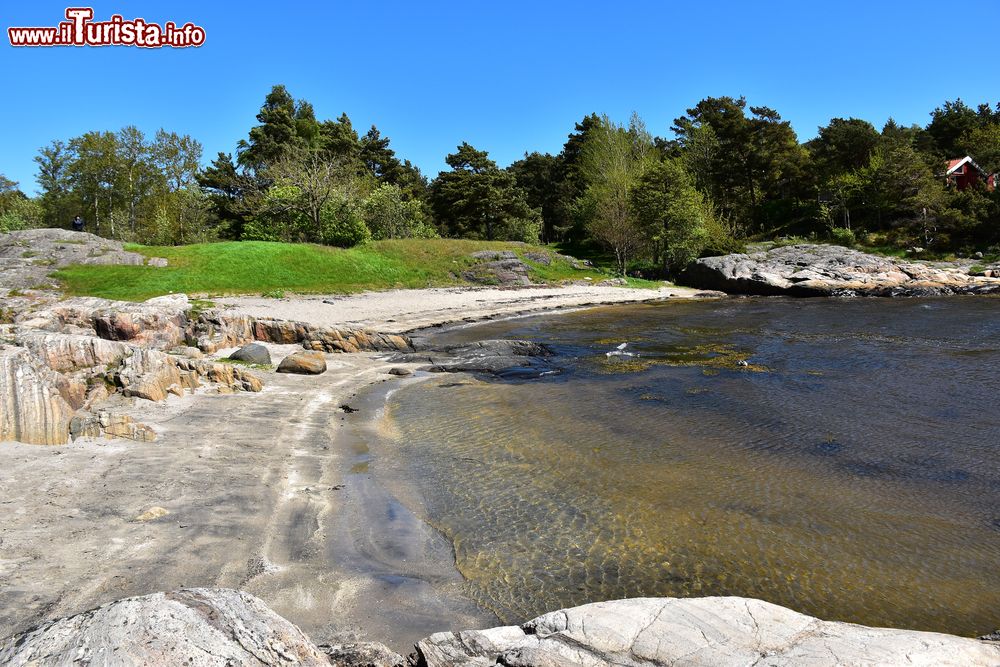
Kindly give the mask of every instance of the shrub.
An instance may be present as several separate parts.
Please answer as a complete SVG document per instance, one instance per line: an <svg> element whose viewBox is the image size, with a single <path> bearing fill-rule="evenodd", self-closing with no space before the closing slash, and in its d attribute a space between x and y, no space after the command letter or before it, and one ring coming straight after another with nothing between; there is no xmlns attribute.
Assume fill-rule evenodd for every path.
<svg viewBox="0 0 1000 667"><path fill-rule="evenodd" d="M830 230L830 239L835 243L847 247L854 247L857 243L857 239L853 231L849 229L840 227L835 227Z"/></svg>
<svg viewBox="0 0 1000 667"><path fill-rule="evenodd" d="M532 244L538 244L541 231L541 224L537 219L531 218L507 218L497 231L496 239L506 241L517 241Z"/></svg>
<svg viewBox="0 0 1000 667"><path fill-rule="evenodd" d="M327 245L332 245L340 247L349 247L368 242L372 236L370 231L358 211L347 198L335 198L326 204L321 213L320 242Z"/></svg>

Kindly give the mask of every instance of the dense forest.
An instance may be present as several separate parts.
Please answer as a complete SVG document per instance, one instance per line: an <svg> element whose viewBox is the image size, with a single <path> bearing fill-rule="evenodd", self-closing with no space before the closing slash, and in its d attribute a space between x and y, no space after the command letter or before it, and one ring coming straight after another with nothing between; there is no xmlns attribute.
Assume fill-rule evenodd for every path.
<svg viewBox="0 0 1000 667"><path fill-rule="evenodd" d="M205 167L200 142L162 129L150 138L131 125L116 132L96 131L46 145L35 158L41 195L28 198L14 182L0 175L0 231L39 226L66 227L75 215L82 215L90 233L148 244L181 244L219 239L301 241L347 247L375 239L435 236L602 246L620 271L671 274L698 256L739 250L744 241L796 237L930 253L993 251L1000 242L1000 190L988 189L985 178L964 189L945 179L948 160L971 155L985 175L1000 172L1000 104L971 107L958 99L933 110L926 126L902 127L890 119L880 130L865 120L834 118L805 144L777 111L733 97L705 98L673 122L670 139L654 135L635 114L626 125L593 113L577 122L558 155L533 152L503 169L486 152L464 142L445 158L449 169L429 180L409 160L401 159L375 126L361 135L345 113L335 120L318 120L312 105L276 85L266 97L254 125L232 154L220 153Z"/></svg>

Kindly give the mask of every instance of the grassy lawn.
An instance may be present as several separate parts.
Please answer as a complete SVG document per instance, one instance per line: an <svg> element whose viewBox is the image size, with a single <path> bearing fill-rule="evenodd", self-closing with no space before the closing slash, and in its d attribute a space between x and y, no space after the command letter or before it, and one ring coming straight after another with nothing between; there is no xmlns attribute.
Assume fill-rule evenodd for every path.
<svg viewBox="0 0 1000 667"><path fill-rule="evenodd" d="M165 257L169 267L98 265L70 266L53 274L67 294L98 296L112 299L137 301L173 292L203 295L280 293L284 291L304 293L349 293L370 290L462 285L461 273L476 262L469 254L478 250L512 250L531 267L531 277L534 282L553 283L590 277L596 282L608 278L608 274L597 269L577 270L545 248L510 243L437 239L380 241L352 249L340 249L316 245L261 242L226 242L170 247L128 246L130 250L152 257ZM553 258L550 266L524 259L525 253L544 253ZM653 286L637 283L633 286Z"/></svg>

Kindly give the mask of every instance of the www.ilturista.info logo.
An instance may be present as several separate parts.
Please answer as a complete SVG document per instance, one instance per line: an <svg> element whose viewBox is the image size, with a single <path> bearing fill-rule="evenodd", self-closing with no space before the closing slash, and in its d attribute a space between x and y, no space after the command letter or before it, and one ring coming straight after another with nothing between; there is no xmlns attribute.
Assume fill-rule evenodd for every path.
<svg viewBox="0 0 1000 667"><path fill-rule="evenodd" d="M141 18L126 20L120 15L112 15L109 21L95 22L93 9L88 7L73 7L65 9L66 20L53 27L8 27L8 34L11 45L17 47L40 46L134 46L148 48L171 47L199 47L206 41L205 29L189 22L180 27L171 21L161 26L155 23L149 23Z"/></svg>

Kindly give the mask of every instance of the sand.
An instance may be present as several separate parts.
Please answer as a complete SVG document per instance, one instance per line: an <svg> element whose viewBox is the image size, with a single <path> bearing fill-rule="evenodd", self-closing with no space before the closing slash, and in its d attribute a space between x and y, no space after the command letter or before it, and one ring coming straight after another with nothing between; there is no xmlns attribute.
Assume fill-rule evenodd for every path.
<svg viewBox="0 0 1000 667"><path fill-rule="evenodd" d="M639 289L594 285L574 285L561 287L487 288L439 288L369 292L352 295L307 295L276 299L257 297L226 297L213 299L217 305L230 307L256 316L302 321L325 326L362 326L385 332L402 333L428 327L459 322L471 322L548 311L579 308L604 304L627 303L694 297L705 292L689 288L665 285L657 289Z"/></svg>
<svg viewBox="0 0 1000 667"><path fill-rule="evenodd" d="M413 513L412 490L378 475L379 458L391 456L374 436L387 390L422 380L420 374L403 380L385 373L393 365L384 354L327 355L329 370L321 376L282 375L263 370L264 392L216 395L200 392L158 403L124 398L120 410L153 427L159 437L152 443L82 438L68 446L50 447L0 442L0 638L53 618L71 614L124 597L192 586L238 587L256 595L319 642L372 638L406 654L415 640L449 628L493 627L498 619L465 597L450 543ZM310 297L280 299L228 298L220 301L254 314L326 324L360 324L382 331L407 331L456 321L514 316L521 313L606 303L691 297L694 289L635 290L595 286L575 288L395 291L334 298ZM275 364L298 347L269 345ZM346 403L359 412L343 412Z"/></svg>

